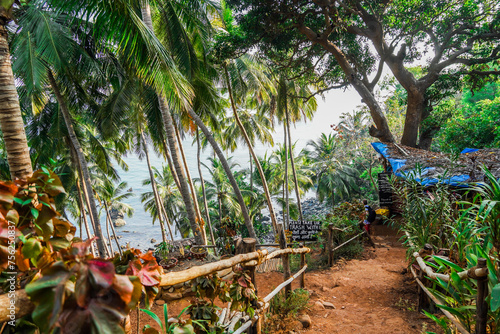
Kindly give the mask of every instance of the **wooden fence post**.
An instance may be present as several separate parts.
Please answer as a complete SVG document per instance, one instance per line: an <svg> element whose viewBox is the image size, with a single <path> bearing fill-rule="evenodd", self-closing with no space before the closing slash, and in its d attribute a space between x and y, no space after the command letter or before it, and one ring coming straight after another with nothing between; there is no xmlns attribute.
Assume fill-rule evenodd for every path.
<svg viewBox="0 0 500 334"><path fill-rule="evenodd" d="M476 334L486 334L487 330L488 304L485 300L488 294L488 271L486 271L485 275L480 277L473 277L476 275L471 275L472 271L473 270L469 270L468 275L472 278L477 280L477 289L476 312ZM482 258L478 258L477 268L486 268L487 264L486 259Z"/></svg>
<svg viewBox="0 0 500 334"><path fill-rule="evenodd" d="M333 266L333 255L332 251L333 243L333 224L329 224L328 229L327 245L328 261L328 266L331 267Z"/></svg>
<svg viewBox="0 0 500 334"><path fill-rule="evenodd" d="M282 260L284 275L284 281L286 281L291 275L290 268L289 255L287 254L283 254L282 256ZM278 225L279 241L281 250L282 249L286 249L287 247L286 234L285 236L284 225L281 223L279 223ZM288 284L285 288L285 296L287 297L290 295L291 291L291 284Z"/></svg>
<svg viewBox="0 0 500 334"><path fill-rule="evenodd" d="M256 251L256 244L257 240L253 238L243 238L239 243L238 241L237 247L235 251L237 255L242 254L251 253ZM244 265L243 270L248 270L249 272L250 277L255 288L255 292L257 295L257 286L255 274L256 266L252 266L246 267Z"/></svg>
<svg viewBox="0 0 500 334"><path fill-rule="evenodd" d="M305 273L304 271L301 275L300 280L300 288L304 289L305 287ZM301 255L301 263L300 268L303 268L306 263L306 255L307 254L303 253ZM305 246L304 245L303 243L300 243L300 246L301 248Z"/></svg>

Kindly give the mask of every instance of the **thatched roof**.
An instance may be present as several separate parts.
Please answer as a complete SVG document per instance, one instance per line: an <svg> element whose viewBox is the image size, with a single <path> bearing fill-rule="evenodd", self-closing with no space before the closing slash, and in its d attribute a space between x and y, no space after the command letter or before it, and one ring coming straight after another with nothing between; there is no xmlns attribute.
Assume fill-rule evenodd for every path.
<svg viewBox="0 0 500 334"><path fill-rule="evenodd" d="M394 172L398 175L403 176L409 172L417 169L418 165L425 172L420 175L426 179L435 179L444 178L452 181L446 183L473 182L484 181L484 174L481 168L484 164L496 178L500 178L500 149L481 149L474 152L464 153L454 157L448 154L428 151L391 143L387 144L373 143L374 148L393 166Z"/></svg>

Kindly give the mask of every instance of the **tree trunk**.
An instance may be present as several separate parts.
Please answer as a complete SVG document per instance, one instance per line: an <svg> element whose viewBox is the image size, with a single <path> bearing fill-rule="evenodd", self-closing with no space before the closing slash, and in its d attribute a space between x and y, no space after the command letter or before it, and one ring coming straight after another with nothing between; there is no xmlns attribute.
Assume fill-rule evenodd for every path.
<svg viewBox="0 0 500 334"><path fill-rule="evenodd" d="M106 243L109 242L109 246L112 259L115 255L115 253L112 244L112 240L110 231L109 226L111 222L110 218L106 209L106 219L105 217L106 224L106 228L108 239L107 237Z"/></svg>
<svg viewBox="0 0 500 334"><path fill-rule="evenodd" d="M10 172L12 180L16 178L25 179L29 178L33 173L27 141L17 92L11 65L10 54L8 42L8 36L4 19L5 18L1 18L0 27L0 127L5 145Z"/></svg>
<svg viewBox="0 0 500 334"><path fill-rule="evenodd" d="M187 180L191 191L194 207L195 212L197 217L198 224L200 225L202 236L205 244L207 244L207 239L205 225L204 221L201 215L201 212L199 206L196 190L193 183L187 162L184 151L182 141L178 127L174 126L175 131L179 146L180 152L186 173Z"/></svg>
<svg viewBox="0 0 500 334"><path fill-rule="evenodd" d="M417 141L421 120L422 113L425 108L425 99L424 94L418 91L413 92L408 90L407 107L404 130L402 135L401 144L412 147L417 147Z"/></svg>
<svg viewBox="0 0 500 334"><path fill-rule="evenodd" d="M112 230L114 240L115 240L118 249L119 255L120 253L120 258L122 258L123 254L117 237L116 234L114 227L109 211L107 204L104 200L103 202L105 207L107 217L109 221L109 224ZM110 241L110 246L111 244L111 239Z"/></svg>
<svg viewBox="0 0 500 334"><path fill-rule="evenodd" d="M170 171L173 177L175 183L177 187L177 189L180 189L180 185L178 177L175 170L171 156L168 149L167 144L165 140L162 141L165 153L165 156L167 160Z"/></svg>
<svg viewBox="0 0 500 334"><path fill-rule="evenodd" d="M188 109L189 115L194 121L196 125L200 128L211 145L214 151L214 155L217 155L223 167L232 187L237 199L240 206L245 225L248 231L251 238L257 238L245 203L241 192L237 184L236 180L224 155L220 147L215 140L209 129L205 125L199 116L192 109Z"/></svg>
<svg viewBox="0 0 500 334"><path fill-rule="evenodd" d="M300 192L298 180L295 167L293 149L291 138L290 127L289 117L288 112L288 108L285 109L286 115L285 113L288 135L288 141L290 154L291 164L292 174L293 172L294 183L297 202L299 214L299 221L302 222L303 220L303 216L301 202Z"/></svg>
<svg viewBox="0 0 500 334"><path fill-rule="evenodd" d="M167 241L166 231L165 229L161 204L160 206L159 196L157 191L156 182L151 166L149 155L149 151L147 145L143 132L141 130L141 140L143 144L147 164L154 198L157 209L158 219L159 219L162 237L162 240L166 245Z"/></svg>
<svg viewBox="0 0 500 334"><path fill-rule="evenodd" d="M165 128L168 143L174 167L176 171L180 186L179 190L182 196L185 206L186 214L193 232L196 244L201 245L204 243L200 227L197 223L195 214L189 192L189 188L185 179L181 166L181 162L178 153L179 151L177 143L175 139L175 133L173 121L164 98L161 94L158 95L159 105ZM152 23L149 4L145 0L141 5L141 11L143 20L146 26L154 33L154 29Z"/></svg>
<svg viewBox="0 0 500 334"><path fill-rule="evenodd" d="M60 110L64 119L65 123L71 143L76 153L76 157L82 173L82 180L84 184L84 190L87 193L88 199L89 210L93 219L94 231L97 237L98 237L97 244L100 256L105 257L109 254L102 231L99 219L99 217L90 181L91 179L86 160L81 146L75 133L70 114L66 103L53 76L52 72L49 69L48 74L49 80L59 105Z"/></svg>
<svg viewBox="0 0 500 334"><path fill-rule="evenodd" d="M77 184L77 190L79 203L81 210L83 218L85 229L87 234L87 238L90 240L93 236L90 231L88 221L86 215L86 211L83 199L82 192L80 184L81 179L77 179L76 186ZM96 254L95 251L95 246L93 241L91 244L91 248L92 254Z"/></svg>
<svg viewBox="0 0 500 334"><path fill-rule="evenodd" d="M250 152L254 160L256 168L258 169L262 182L264 193L265 194L269 210L273 227L275 234L277 233L277 222L273 206L271 197L265 176L261 165L254 151L247 133L238 115L234 99L228 71L226 66L224 66L225 73L228 89L229 97L230 95L231 104L236 121L241 130ZM257 238L254 236L250 235L251 238Z"/></svg>
<svg viewBox="0 0 500 334"><path fill-rule="evenodd" d="M370 128L370 135L376 137L385 142L394 142L394 139L388 125L387 120L383 112L372 91L371 87L369 87L356 75L358 75L356 71L349 62L348 58L338 46L328 39L322 39L318 38L318 34L308 27L302 24L298 26L299 31L307 37L311 42L320 44L324 49L333 55L345 74L347 79L361 97L363 102L368 106L372 118L376 126Z"/></svg>
<svg viewBox="0 0 500 334"><path fill-rule="evenodd" d="M285 170L284 177L285 197L286 221L284 218L284 226L286 226L286 229L289 229L289 198L288 177L288 155L287 134L287 129L286 122L283 123L284 129L284 138L285 160ZM285 98L285 105L287 103Z"/></svg>
<svg viewBox="0 0 500 334"><path fill-rule="evenodd" d="M212 226L209 211L206 195L206 191L205 188L203 175L201 165L201 146L199 136L199 129L196 130L197 150L197 163L200 179L202 190L203 199L206 217L210 233L211 240L213 245L215 245L215 240ZM215 248L215 253L217 256L217 251Z"/></svg>

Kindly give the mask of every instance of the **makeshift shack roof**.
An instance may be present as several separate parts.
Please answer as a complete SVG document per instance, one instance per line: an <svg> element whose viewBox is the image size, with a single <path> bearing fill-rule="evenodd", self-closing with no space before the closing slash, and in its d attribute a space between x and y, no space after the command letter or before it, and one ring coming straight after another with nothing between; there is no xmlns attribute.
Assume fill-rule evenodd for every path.
<svg viewBox="0 0 500 334"><path fill-rule="evenodd" d="M418 149L392 143L372 143L373 148L386 159L392 168L395 175L406 179L411 172L422 185L432 185L436 184L440 181L455 186L460 186L470 182L479 182L484 181L484 174L481 168L484 164L498 180L500 177L500 149L466 149L462 151L458 158L453 159L451 155ZM416 176L418 164L420 167L420 173Z"/></svg>

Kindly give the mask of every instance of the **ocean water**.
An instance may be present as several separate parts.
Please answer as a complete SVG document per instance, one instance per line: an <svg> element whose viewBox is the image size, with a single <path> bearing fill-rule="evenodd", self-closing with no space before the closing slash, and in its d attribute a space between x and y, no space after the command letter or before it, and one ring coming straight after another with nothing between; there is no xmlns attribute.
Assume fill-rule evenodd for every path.
<svg viewBox="0 0 500 334"><path fill-rule="evenodd" d="M122 237L119 241L123 245L128 244L132 247L142 249L148 249L161 240L161 234L158 221L153 226L151 216L145 212L139 196L145 192L151 191L151 187L142 185L143 181L149 177L146 160L141 160L134 154L130 154L124 158L130 169L126 172L120 169L119 173L122 180L128 183L128 188L132 188L134 196L124 201L135 209L134 216L124 218L127 223L125 226L115 228L118 235ZM308 141L317 139L323 133L332 133L330 125L336 123L342 113L350 112L362 103L359 96L354 90L346 90L326 93L324 100L318 99L318 109L313 120L306 123L299 123L292 127L292 141L296 143L296 147L298 151L306 147ZM185 138L183 145L191 175L194 179L199 177L197 166L197 147L192 138ZM249 153L245 146L241 145L236 151L227 154L243 168L248 168L249 160ZM255 147L257 155L261 156L272 151L273 147L259 143ZM166 163L162 157L157 156L151 151L151 165L159 168ZM274 140L276 145L284 142L282 125L275 128ZM211 148L207 148L201 155L202 162L206 162L207 158L213 154ZM104 214L100 222L105 231ZM306 197L315 196L311 191ZM208 171L204 173L204 178L208 178ZM177 233L175 237L179 239L181 235ZM152 239L156 241L151 243Z"/></svg>

